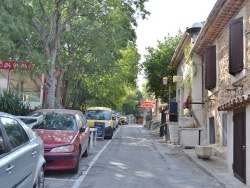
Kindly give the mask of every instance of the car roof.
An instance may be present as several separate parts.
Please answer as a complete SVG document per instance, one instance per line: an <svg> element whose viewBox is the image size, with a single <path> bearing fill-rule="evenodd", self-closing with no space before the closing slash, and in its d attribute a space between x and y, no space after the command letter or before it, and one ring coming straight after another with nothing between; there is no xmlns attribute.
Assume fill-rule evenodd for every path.
<svg viewBox="0 0 250 188"><path fill-rule="evenodd" d="M48 113L56 113L65 114L69 114L73 115L81 113L82 112L78 110L66 109L39 109L41 110L37 110L32 113L36 112L35 113L39 112Z"/></svg>
<svg viewBox="0 0 250 188"><path fill-rule="evenodd" d="M15 118L15 115L9 114L11 113L1 112L0 110L0 116L7 116Z"/></svg>
<svg viewBox="0 0 250 188"><path fill-rule="evenodd" d="M2 112L0 111L0 115L12 115L4 112Z"/></svg>
<svg viewBox="0 0 250 188"><path fill-rule="evenodd" d="M111 108L105 107L90 107L86 109L89 110L107 110L111 111Z"/></svg>

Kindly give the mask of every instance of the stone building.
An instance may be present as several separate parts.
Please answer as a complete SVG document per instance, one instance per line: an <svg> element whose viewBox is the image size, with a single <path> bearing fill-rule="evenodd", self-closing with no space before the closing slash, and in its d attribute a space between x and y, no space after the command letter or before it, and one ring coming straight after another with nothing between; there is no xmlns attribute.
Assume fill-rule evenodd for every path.
<svg viewBox="0 0 250 188"><path fill-rule="evenodd" d="M250 185L250 143L250 125L250 24L250 0L217 0L206 21L200 27L192 27L188 28L181 41L171 62L178 67L178 76L182 76L182 81L178 81L176 85L177 89L176 97L179 104L179 113L180 117L184 115L185 107L189 109L194 120L194 125L201 128L199 139L200 144L213 146L213 154L221 157L227 160L227 165L228 171L232 173L245 184Z"/></svg>

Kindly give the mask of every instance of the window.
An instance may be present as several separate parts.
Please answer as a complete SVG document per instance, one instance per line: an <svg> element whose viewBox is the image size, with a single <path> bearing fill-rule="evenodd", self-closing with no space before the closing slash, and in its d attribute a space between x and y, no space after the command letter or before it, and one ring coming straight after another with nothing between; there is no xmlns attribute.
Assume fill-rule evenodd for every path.
<svg viewBox="0 0 250 188"><path fill-rule="evenodd" d="M9 71L3 70L0 69L0 84L1 82L0 87L0 93L2 93L7 90L8 86L8 75Z"/></svg>
<svg viewBox="0 0 250 188"><path fill-rule="evenodd" d="M51 114L47 113L49 114L44 114L44 120L42 123L34 125L33 128L34 129L38 129L55 130L77 130L75 123L75 119L73 115L69 114L65 114L53 113ZM37 116L42 115L39 113L37 114L32 114L32 116Z"/></svg>
<svg viewBox="0 0 250 188"><path fill-rule="evenodd" d="M236 19L231 22L229 27L229 72L231 75L235 75L243 70L243 19L242 17L237 19Z"/></svg>
<svg viewBox="0 0 250 188"><path fill-rule="evenodd" d="M81 115L80 117L77 113L76 116L75 116L78 127L80 128L84 127L84 125L83 120Z"/></svg>
<svg viewBox="0 0 250 188"><path fill-rule="evenodd" d="M87 121L85 115L82 113L80 113L76 115L77 120L79 115L79 119L81 120L81 123L80 123L82 127L86 127L87 125Z"/></svg>
<svg viewBox="0 0 250 188"><path fill-rule="evenodd" d="M18 121L15 120L10 118L4 117L2 117L1 120L4 128L8 137L10 144L13 147L11 148L16 148L25 143L30 140L27 134L23 128L21 126Z"/></svg>
<svg viewBox="0 0 250 188"><path fill-rule="evenodd" d="M3 139L1 129L0 131L0 155L5 153L5 148Z"/></svg>
<svg viewBox="0 0 250 188"><path fill-rule="evenodd" d="M210 90L216 87L216 46L211 46L206 49L205 68L205 89Z"/></svg>
<svg viewBox="0 0 250 188"><path fill-rule="evenodd" d="M111 120L111 111L107 110L87 110L86 115L86 119L102 120Z"/></svg>
<svg viewBox="0 0 250 188"><path fill-rule="evenodd" d="M209 142L210 144L214 144L215 142L215 126L214 117L210 117L209 120Z"/></svg>

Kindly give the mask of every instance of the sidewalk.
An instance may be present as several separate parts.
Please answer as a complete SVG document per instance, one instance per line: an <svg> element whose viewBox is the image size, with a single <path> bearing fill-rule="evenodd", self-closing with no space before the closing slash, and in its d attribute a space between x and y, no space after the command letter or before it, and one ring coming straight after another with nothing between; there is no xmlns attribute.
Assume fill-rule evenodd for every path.
<svg viewBox="0 0 250 188"><path fill-rule="evenodd" d="M195 153L195 150L193 149L182 149L187 158L191 161L198 167L206 173L218 181L223 187L228 188L250 188L244 184L235 177L234 176L234 175L229 173L227 169L226 161L218 157L212 156L211 157L211 158L207 160L203 159L199 159Z"/></svg>
<svg viewBox="0 0 250 188"><path fill-rule="evenodd" d="M175 146L180 148L180 149L188 159L204 172L211 176L212 177L225 188L250 188L250 187L245 185L232 174L228 172L227 167L226 161L220 158L215 156L211 156L210 159L204 160L206 159L199 159L196 154L194 149L185 149L179 145L174 145L167 142L159 136L159 130L157 129L155 130L150 130L149 132L157 138L156 140L162 144L164 143L170 145Z"/></svg>

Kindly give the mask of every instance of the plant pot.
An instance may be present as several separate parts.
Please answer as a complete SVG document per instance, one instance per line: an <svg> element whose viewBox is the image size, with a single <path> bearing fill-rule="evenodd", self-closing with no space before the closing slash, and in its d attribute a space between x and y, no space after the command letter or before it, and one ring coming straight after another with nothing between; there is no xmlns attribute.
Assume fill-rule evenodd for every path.
<svg viewBox="0 0 250 188"><path fill-rule="evenodd" d="M169 122L169 130L170 138L170 142L174 144L177 144L179 140L179 127L178 122Z"/></svg>
<svg viewBox="0 0 250 188"><path fill-rule="evenodd" d="M194 126L194 121L193 117L179 117L179 121L178 119L179 123L179 127L182 128L194 128L195 124Z"/></svg>
<svg viewBox="0 0 250 188"><path fill-rule="evenodd" d="M205 159L209 159L212 155L212 146L199 146L199 145L197 146L196 144L195 148L195 152L198 157L198 158Z"/></svg>

